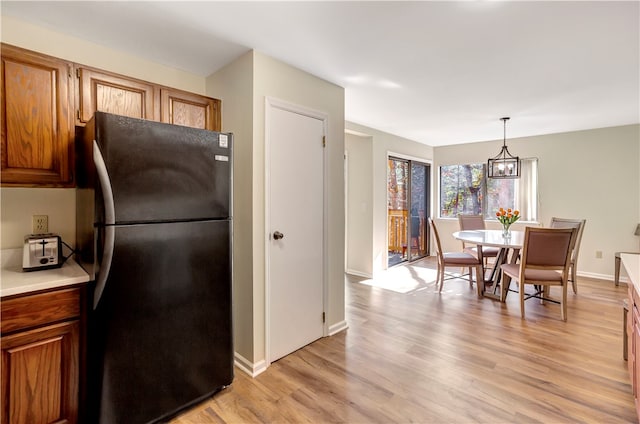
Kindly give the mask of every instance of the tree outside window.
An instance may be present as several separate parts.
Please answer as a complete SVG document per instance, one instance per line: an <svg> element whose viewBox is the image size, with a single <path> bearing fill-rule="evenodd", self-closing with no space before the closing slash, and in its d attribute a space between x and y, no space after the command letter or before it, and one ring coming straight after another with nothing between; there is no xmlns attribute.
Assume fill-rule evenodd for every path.
<svg viewBox="0 0 640 424"><path fill-rule="evenodd" d="M486 174L486 163L472 164L446 165L440 167L440 218L455 218L460 214L481 214L486 219L495 219L495 212L501 207L518 209L524 212L523 221L535 221L537 212L537 159L521 159L522 178L516 179L487 179Z"/></svg>

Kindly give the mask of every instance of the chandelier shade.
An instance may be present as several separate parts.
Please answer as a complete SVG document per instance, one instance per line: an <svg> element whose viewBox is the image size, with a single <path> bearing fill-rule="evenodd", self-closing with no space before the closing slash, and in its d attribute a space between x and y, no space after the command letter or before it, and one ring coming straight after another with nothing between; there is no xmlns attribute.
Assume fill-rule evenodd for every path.
<svg viewBox="0 0 640 424"><path fill-rule="evenodd" d="M487 177L499 179L518 178L520 177L520 162L519 157L511 155L506 145L506 121L510 119L509 117L504 117L500 119L504 122L504 135L502 148L499 154L492 158L488 158L487 169Z"/></svg>

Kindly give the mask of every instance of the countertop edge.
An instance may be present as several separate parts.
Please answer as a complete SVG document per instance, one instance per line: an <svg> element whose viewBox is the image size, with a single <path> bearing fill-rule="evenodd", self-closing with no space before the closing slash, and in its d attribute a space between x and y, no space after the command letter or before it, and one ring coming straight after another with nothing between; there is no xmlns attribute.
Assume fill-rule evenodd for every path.
<svg viewBox="0 0 640 424"><path fill-rule="evenodd" d="M635 289L640 295L640 254L623 253L620 256L623 265L631 282Z"/></svg>
<svg viewBox="0 0 640 424"><path fill-rule="evenodd" d="M22 249L2 249L0 253L2 256L2 263L0 287L0 298L5 298L11 296L26 294L39 291L66 287L88 282L89 276L73 259L69 259L59 268L44 270L26 272L22 271L21 256Z"/></svg>

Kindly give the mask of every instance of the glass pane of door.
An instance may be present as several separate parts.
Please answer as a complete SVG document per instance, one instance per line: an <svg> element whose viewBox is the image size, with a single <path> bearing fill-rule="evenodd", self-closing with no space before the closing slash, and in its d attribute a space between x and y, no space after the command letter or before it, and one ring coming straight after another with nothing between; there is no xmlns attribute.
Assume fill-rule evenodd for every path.
<svg viewBox="0 0 640 424"><path fill-rule="evenodd" d="M387 197L388 201L388 266L390 267L407 260L408 218L408 208L409 161L393 158L388 158L388 176L387 189L388 193Z"/></svg>
<svg viewBox="0 0 640 424"><path fill-rule="evenodd" d="M410 240L409 247L409 261L414 260L428 255L427 230L428 202L428 187L429 169L428 165L413 161L410 161L411 178L410 185L410 215L409 236Z"/></svg>

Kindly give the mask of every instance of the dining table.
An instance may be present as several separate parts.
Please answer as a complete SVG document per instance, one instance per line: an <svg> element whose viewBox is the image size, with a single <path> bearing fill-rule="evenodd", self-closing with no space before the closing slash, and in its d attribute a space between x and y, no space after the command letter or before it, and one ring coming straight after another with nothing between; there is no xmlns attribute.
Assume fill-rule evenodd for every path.
<svg viewBox="0 0 640 424"><path fill-rule="evenodd" d="M496 292L501 283L501 274L500 265L507 263L517 263L520 251L524 243L524 231L510 230L508 236L504 235L502 230L485 230L471 230L457 231L452 234L454 238L468 244L474 244L477 248L477 255L482 265L484 282L481 292L483 296L491 298L496 300L505 301L507 290L500 290L497 294ZM490 269L486 266L482 252L482 247L495 247L499 249L499 253L492 264ZM510 280L502 283L509 284Z"/></svg>

